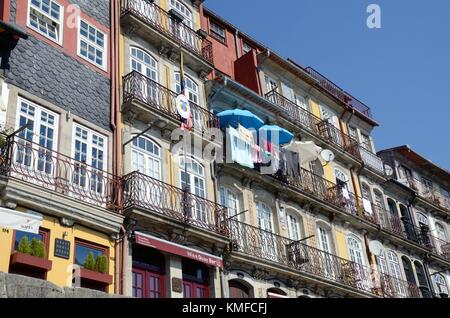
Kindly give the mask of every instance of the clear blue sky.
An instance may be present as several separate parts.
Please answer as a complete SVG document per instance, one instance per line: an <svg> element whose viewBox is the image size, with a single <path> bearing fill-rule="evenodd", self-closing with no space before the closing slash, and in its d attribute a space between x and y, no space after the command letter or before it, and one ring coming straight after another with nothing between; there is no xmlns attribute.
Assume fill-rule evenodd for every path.
<svg viewBox="0 0 450 318"><path fill-rule="evenodd" d="M304 66L312 66L350 93L370 106L380 127L375 128L373 136L377 150L407 144L421 154L442 167L450 169L450 0L276 0L206 0L205 5L257 40L285 57L289 57ZM382 29L367 29L366 20L369 15L366 11L368 5L374 3L380 5Z"/></svg>

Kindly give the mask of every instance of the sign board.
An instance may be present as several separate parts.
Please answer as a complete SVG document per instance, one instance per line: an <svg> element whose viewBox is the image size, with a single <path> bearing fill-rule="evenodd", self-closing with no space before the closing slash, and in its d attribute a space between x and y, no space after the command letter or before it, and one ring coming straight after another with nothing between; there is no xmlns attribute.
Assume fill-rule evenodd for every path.
<svg viewBox="0 0 450 318"><path fill-rule="evenodd" d="M55 241L55 243L54 256L66 259L69 259L70 257L70 241L65 240L56 238Z"/></svg>
<svg viewBox="0 0 450 318"><path fill-rule="evenodd" d="M39 228L42 224L42 216L34 214L21 212L14 210L6 208L0 208L0 227L2 227L22 231L37 234L39 233Z"/></svg>
<svg viewBox="0 0 450 318"><path fill-rule="evenodd" d="M135 237L136 243L142 245L150 247L173 254L192 259L207 264L205 265L220 267L218 268L223 268L223 259L220 257L211 254L196 250L192 248L184 246L164 240L145 234L136 232Z"/></svg>
<svg viewBox="0 0 450 318"><path fill-rule="evenodd" d="M189 99L185 96L185 95L181 94L177 96L176 101L176 108L178 113L181 117L185 119L189 119L191 114Z"/></svg>

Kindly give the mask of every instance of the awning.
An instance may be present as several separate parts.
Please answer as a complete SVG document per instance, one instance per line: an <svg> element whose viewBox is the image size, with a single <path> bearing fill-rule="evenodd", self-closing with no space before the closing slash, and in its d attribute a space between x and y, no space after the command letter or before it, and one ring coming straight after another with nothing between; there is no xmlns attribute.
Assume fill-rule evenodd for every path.
<svg viewBox="0 0 450 318"><path fill-rule="evenodd" d="M175 243L164 240L150 235L139 232L135 232L135 242L141 245L153 248L173 254L192 259L206 264L206 265L218 267L223 269L223 259L220 257L188 247Z"/></svg>
<svg viewBox="0 0 450 318"><path fill-rule="evenodd" d="M37 234L39 233L39 228L42 224L42 216L37 215L28 213L20 212L11 209L0 207L0 227L23 231L32 233Z"/></svg>

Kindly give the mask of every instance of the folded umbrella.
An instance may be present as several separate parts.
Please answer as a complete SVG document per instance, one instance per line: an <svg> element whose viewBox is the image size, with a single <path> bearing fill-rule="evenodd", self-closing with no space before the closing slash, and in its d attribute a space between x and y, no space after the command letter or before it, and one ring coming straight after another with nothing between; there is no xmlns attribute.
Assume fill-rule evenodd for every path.
<svg viewBox="0 0 450 318"><path fill-rule="evenodd" d="M248 129L252 128L257 129L264 125L264 122L257 116L251 112L247 110L239 109L234 109L230 110L226 110L216 114L219 119L221 128L226 128L230 126L237 128L239 124Z"/></svg>
<svg viewBox="0 0 450 318"><path fill-rule="evenodd" d="M292 140L294 136L292 133L285 129L276 125L265 125L259 128L259 137L272 143L278 141L279 144L286 144L292 141Z"/></svg>
<svg viewBox="0 0 450 318"><path fill-rule="evenodd" d="M319 156L322 150L322 148L316 145L314 142L310 141L303 142L295 141L296 142L292 142L287 145L283 146L283 149L294 152L299 153L300 155L301 164L307 163L316 160Z"/></svg>

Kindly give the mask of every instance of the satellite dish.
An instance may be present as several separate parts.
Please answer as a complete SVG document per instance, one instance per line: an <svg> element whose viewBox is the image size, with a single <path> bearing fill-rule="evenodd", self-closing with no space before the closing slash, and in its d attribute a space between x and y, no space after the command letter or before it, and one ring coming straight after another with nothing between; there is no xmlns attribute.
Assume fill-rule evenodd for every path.
<svg viewBox="0 0 450 318"><path fill-rule="evenodd" d="M376 256L380 256L382 253L384 248L381 242L374 240L376 241L371 241L369 244L369 249L372 254Z"/></svg>
<svg viewBox="0 0 450 318"><path fill-rule="evenodd" d="M181 117L185 119L189 119L191 113L190 108L190 104L188 99L185 95L181 94L176 97L176 108L178 113Z"/></svg>
<svg viewBox="0 0 450 318"><path fill-rule="evenodd" d="M333 152L327 149L325 149L321 151L320 155L323 160L328 163L333 161L335 158L335 156Z"/></svg>
<svg viewBox="0 0 450 318"><path fill-rule="evenodd" d="M386 176L392 176L393 174L393 168L390 166L386 164L384 165L384 169Z"/></svg>

